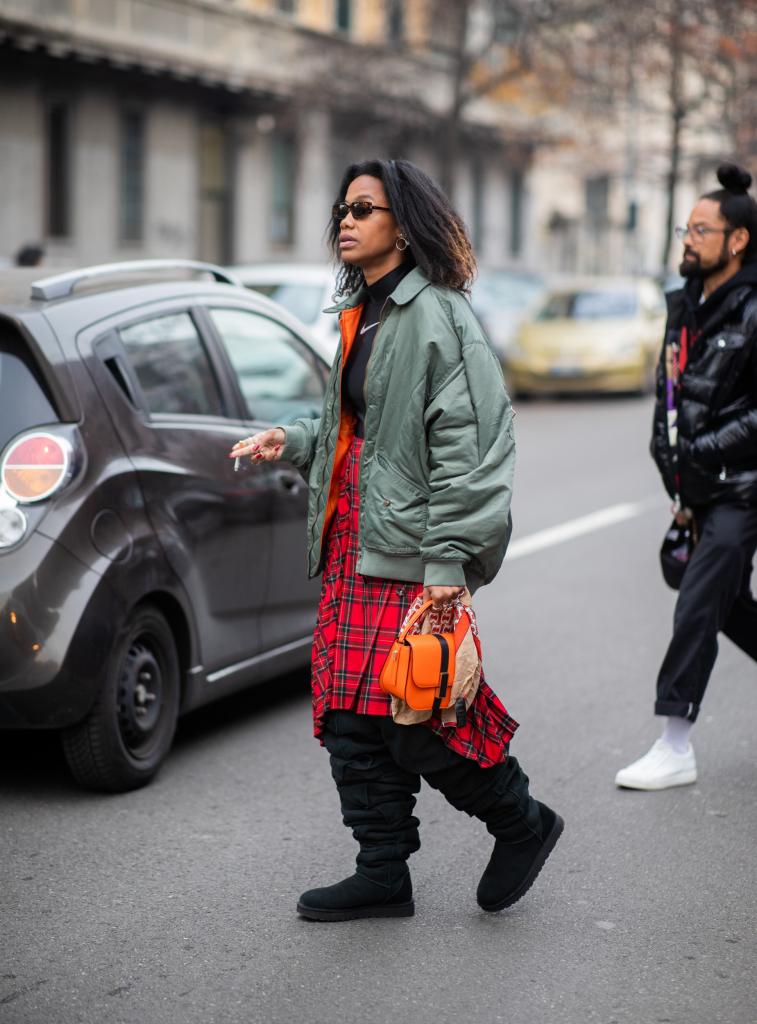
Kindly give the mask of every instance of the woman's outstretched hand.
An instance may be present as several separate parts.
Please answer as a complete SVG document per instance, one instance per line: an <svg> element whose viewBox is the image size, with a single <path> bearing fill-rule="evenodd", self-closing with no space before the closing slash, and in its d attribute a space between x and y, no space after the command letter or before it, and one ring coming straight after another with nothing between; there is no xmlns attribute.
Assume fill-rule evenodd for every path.
<svg viewBox="0 0 757 1024"><path fill-rule="evenodd" d="M286 436L282 428L277 427L263 431L237 442L229 453L229 458L240 458L249 456L252 462L261 461L274 461L280 458Z"/></svg>
<svg viewBox="0 0 757 1024"><path fill-rule="evenodd" d="M432 600L434 609L439 609L448 606L458 597L464 593L464 587L456 586L432 586L423 588L423 601Z"/></svg>

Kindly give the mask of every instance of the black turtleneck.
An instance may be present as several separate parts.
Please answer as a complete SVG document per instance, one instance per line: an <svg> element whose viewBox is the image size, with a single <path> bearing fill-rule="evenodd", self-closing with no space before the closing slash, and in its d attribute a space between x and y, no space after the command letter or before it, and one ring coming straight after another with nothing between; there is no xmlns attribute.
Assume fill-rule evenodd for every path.
<svg viewBox="0 0 757 1024"><path fill-rule="evenodd" d="M375 336L389 297L399 283L412 268L407 260L367 287L367 297L359 323L357 333L344 368L342 380L342 400L355 416L355 436L364 437L364 418L366 410L364 392L365 375Z"/></svg>

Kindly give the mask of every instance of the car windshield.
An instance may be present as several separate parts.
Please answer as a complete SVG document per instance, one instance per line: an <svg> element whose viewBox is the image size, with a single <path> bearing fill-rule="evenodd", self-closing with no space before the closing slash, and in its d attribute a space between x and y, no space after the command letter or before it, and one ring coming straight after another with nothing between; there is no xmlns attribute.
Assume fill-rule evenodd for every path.
<svg viewBox="0 0 757 1024"><path fill-rule="evenodd" d="M313 324L317 319L322 309L323 287L319 285L287 282L261 284L250 283L248 287L269 297L280 304L304 323Z"/></svg>
<svg viewBox="0 0 757 1024"><path fill-rule="evenodd" d="M558 292L549 295L536 318L541 321L559 319L589 320L604 319L617 319L635 316L637 309L637 297L635 291L629 288L617 289L602 289Z"/></svg>

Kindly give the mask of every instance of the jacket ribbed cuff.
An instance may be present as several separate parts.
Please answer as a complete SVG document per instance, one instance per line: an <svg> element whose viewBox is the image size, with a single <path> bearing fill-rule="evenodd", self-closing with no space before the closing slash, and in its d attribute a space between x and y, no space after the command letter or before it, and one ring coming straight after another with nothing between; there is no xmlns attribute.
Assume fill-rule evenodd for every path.
<svg viewBox="0 0 757 1024"><path fill-rule="evenodd" d="M446 561L432 561L424 563L424 586L466 586L466 580L462 562Z"/></svg>
<svg viewBox="0 0 757 1024"><path fill-rule="evenodd" d="M290 424L285 426L282 425L278 428L283 430L285 434L285 440L281 455L281 459L299 466L307 461L310 449L309 439L306 428L296 424Z"/></svg>

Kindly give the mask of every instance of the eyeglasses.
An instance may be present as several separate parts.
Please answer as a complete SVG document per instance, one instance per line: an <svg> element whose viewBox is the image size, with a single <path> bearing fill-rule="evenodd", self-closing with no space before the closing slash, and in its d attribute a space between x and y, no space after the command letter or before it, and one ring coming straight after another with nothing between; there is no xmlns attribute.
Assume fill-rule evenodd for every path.
<svg viewBox="0 0 757 1024"><path fill-rule="evenodd" d="M683 241L688 234L692 239L703 240L710 234L718 233L729 234L733 228L723 229L709 227L702 225L694 225L690 227L675 227L674 232L677 239Z"/></svg>
<svg viewBox="0 0 757 1024"><path fill-rule="evenodd" d="M390 212L390 208L373 204L371 201L364 200L360 200L351 203L341 202L334 205L332 209L332 216L333 220L342 221L350 212L355 220L361 220L370 216L374 210L380 210Z"/></svg>

